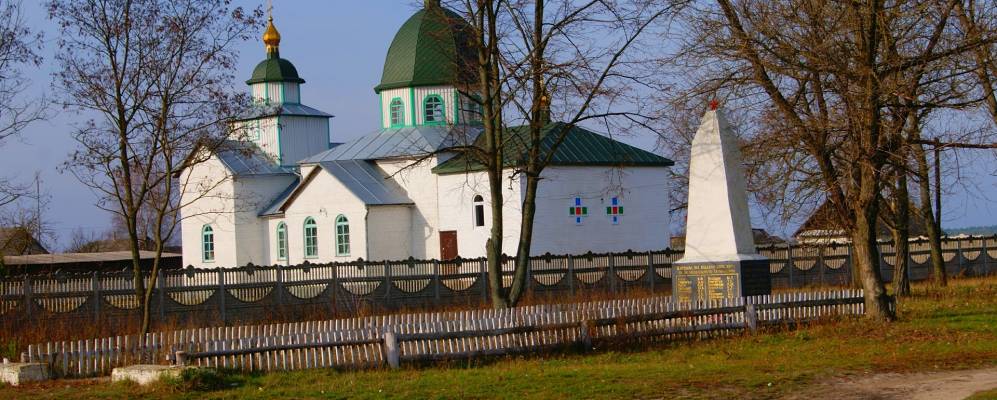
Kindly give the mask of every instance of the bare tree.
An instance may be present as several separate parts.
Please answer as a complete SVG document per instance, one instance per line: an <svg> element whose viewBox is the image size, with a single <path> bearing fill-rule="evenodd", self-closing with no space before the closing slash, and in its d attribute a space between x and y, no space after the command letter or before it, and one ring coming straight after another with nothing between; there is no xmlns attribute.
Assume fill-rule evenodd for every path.
<svg viewBox="0 0 997 400"><path fill-rule="evenodd" d="M13 0L0 1L0 147L7 140L17 135L29 124L45 117L45 106L39 100L27 98L24 93L30 83L23 74L23 69L40 66L42 59L38 53L42 44L42 34L28 26L22 11L22 2ZM0 207L15 202L19 197L31 192L30 187L11 181L6 177L0 175Z"/></svg>
<svg viewBox="0 0 997 400"><path fill-rule="evenodd" d="M259 8L248 14L241 8L231 8L227 0L53 0L48 3L50 16L60 24L57 83L63 107L98 116L77 129L74 136L80 146L63 166L98 195L98 206L120 217L126 227L132 255L135 291L143 309L142 332L148 331L150 322L149 305L163 248L175 232L180 207L178 194L185 191L177 177L182 169L206 160L212 146L218 146L230 133L226 121L246 100L231 93L236 56L234 44L249 39L261 22L262 12ZM144 284L140 261L140 221L143 216L148 217L155 250L149 285ZM198 151L207 145L209 152Z"/></svg>
<svg viewBox="0 0 997 400"><path fill-rule="evenodd" d="M690 84L682 85L681 95L690 97L714 95L734 101L755 126L749 133L754 162L763 165L752 178L764 176L784 209L804 209L804 204L827 202L849 234L854 248L853 264L866 296L867 316L878 319L893 319L889 298L880 275L876 232L882 206L882 193L891 161L906 142L904 137L910 114L928 109L958 109L967 101L964 82L971 70L957 60L990 40L972 40L961 34L951 19L954 2L938 0L885 2L875 0L847 3L810 1L787 3L758 0L718 0L718 7L698 4L687 9L686 28L693 33L678 50L674 64L694 78Z"/></svg>

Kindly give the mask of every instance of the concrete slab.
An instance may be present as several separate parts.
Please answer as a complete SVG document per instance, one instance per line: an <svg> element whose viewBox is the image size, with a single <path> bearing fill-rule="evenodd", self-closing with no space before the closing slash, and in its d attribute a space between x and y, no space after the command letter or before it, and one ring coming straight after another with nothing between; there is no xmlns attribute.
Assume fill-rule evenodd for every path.
<svg viewBox="0 0 997 400"><path fill-rule="evenodd" d="M145 385L156 382L165 377L179 377L184 369L188 369L193 367L185 367L165 365L143 365L141 364L124 367L113 368L111 377L113 382L128 380L133 381L141 385Z"/></svg>
<svg viewBox="0 0 997 400"><path fill-rule="evenodd" d="M4 363L0 365L0 381L14 386L18 386L22 383L47 380L51 378L49 371L48 365L44 363Z"/></svg>

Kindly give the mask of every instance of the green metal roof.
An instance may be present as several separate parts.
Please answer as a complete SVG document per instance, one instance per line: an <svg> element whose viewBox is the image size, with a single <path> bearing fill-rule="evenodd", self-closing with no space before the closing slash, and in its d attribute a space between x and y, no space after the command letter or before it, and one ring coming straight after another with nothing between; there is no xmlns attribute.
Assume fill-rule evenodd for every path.
<svg viewBox="0 0 997 400"><path fill-rule="evenodd" d="M550 165L603 166L674 166L673 161L650 152L626 144L578 126L570 127L565 123L555 122L544 127L542 132L541 149L542 156L549 154L563 129L570 129L552 157ZM529 126L510 127L505 134L505 162L507 168L520 165L526 158L529 145ZM484 166L465 156L457 156L433 168L433 172L439 174L451 174L482 170ZM478 137L479 144L483 139L483 135Z"/></svg>
<svg viewBox="0 0 997 400"><path fill-rule="evenodd" d="M291 62L285 59L279 57L278 53L274 52L268 55L268 57L257 65L254 70L251 78L245 83L252 84L266 82L287 82L304 83L305 81L299 77L297 70Z"/></svg>
<svg viewBox="0 0 997 400"><path fill-rule="evenodd" d="M442 85L451 85L467 78L467 68L470 52L467 41L470 36L470 28L464 19L452 11L432 2L427 2L427 6L417 12L404 23L396 34L389 48L384 65L380 84L373 89L378 93L384 90L407 87Z"/></svg>

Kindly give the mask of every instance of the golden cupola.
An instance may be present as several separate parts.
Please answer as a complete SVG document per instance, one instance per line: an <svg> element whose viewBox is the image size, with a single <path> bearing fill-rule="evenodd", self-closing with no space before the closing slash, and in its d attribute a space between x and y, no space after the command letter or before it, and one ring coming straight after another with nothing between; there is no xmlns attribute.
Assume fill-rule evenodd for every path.
<svg viewBox="0 0 997 400"><path fill-rule="evenodd" d="M273 17L271 16L268 20L268 25L263 35L263 41L266 46L267 55L279 55L279 46L281 38L279 33L273 23Z"/></svg>

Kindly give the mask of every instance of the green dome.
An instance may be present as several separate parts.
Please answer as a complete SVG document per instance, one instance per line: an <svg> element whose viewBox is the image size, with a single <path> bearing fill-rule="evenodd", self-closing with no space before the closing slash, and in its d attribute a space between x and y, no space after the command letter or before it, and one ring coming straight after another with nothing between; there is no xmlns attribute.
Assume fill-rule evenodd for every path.
<svg viewBox="0 0 997 400"><path fill-rule="evenodd" d="M427 7L417 12L404 23L396 34L388 50L380 83L375 89L375 93L390 89L406 87L442 85L453 85L469 79L468 72L472 53L467 43L471 30L466 21L459 15L429 0Z"/></svg>
<svg viewBox="0 0 997 400"><path fill-rule="evenodd" d="M266 82L287 82L304 83L305 81L299 77L297 70L291 62L285 59L280 58L278 54L271 54L256 66L251 77L246 83L251 84Z"/></svg>

